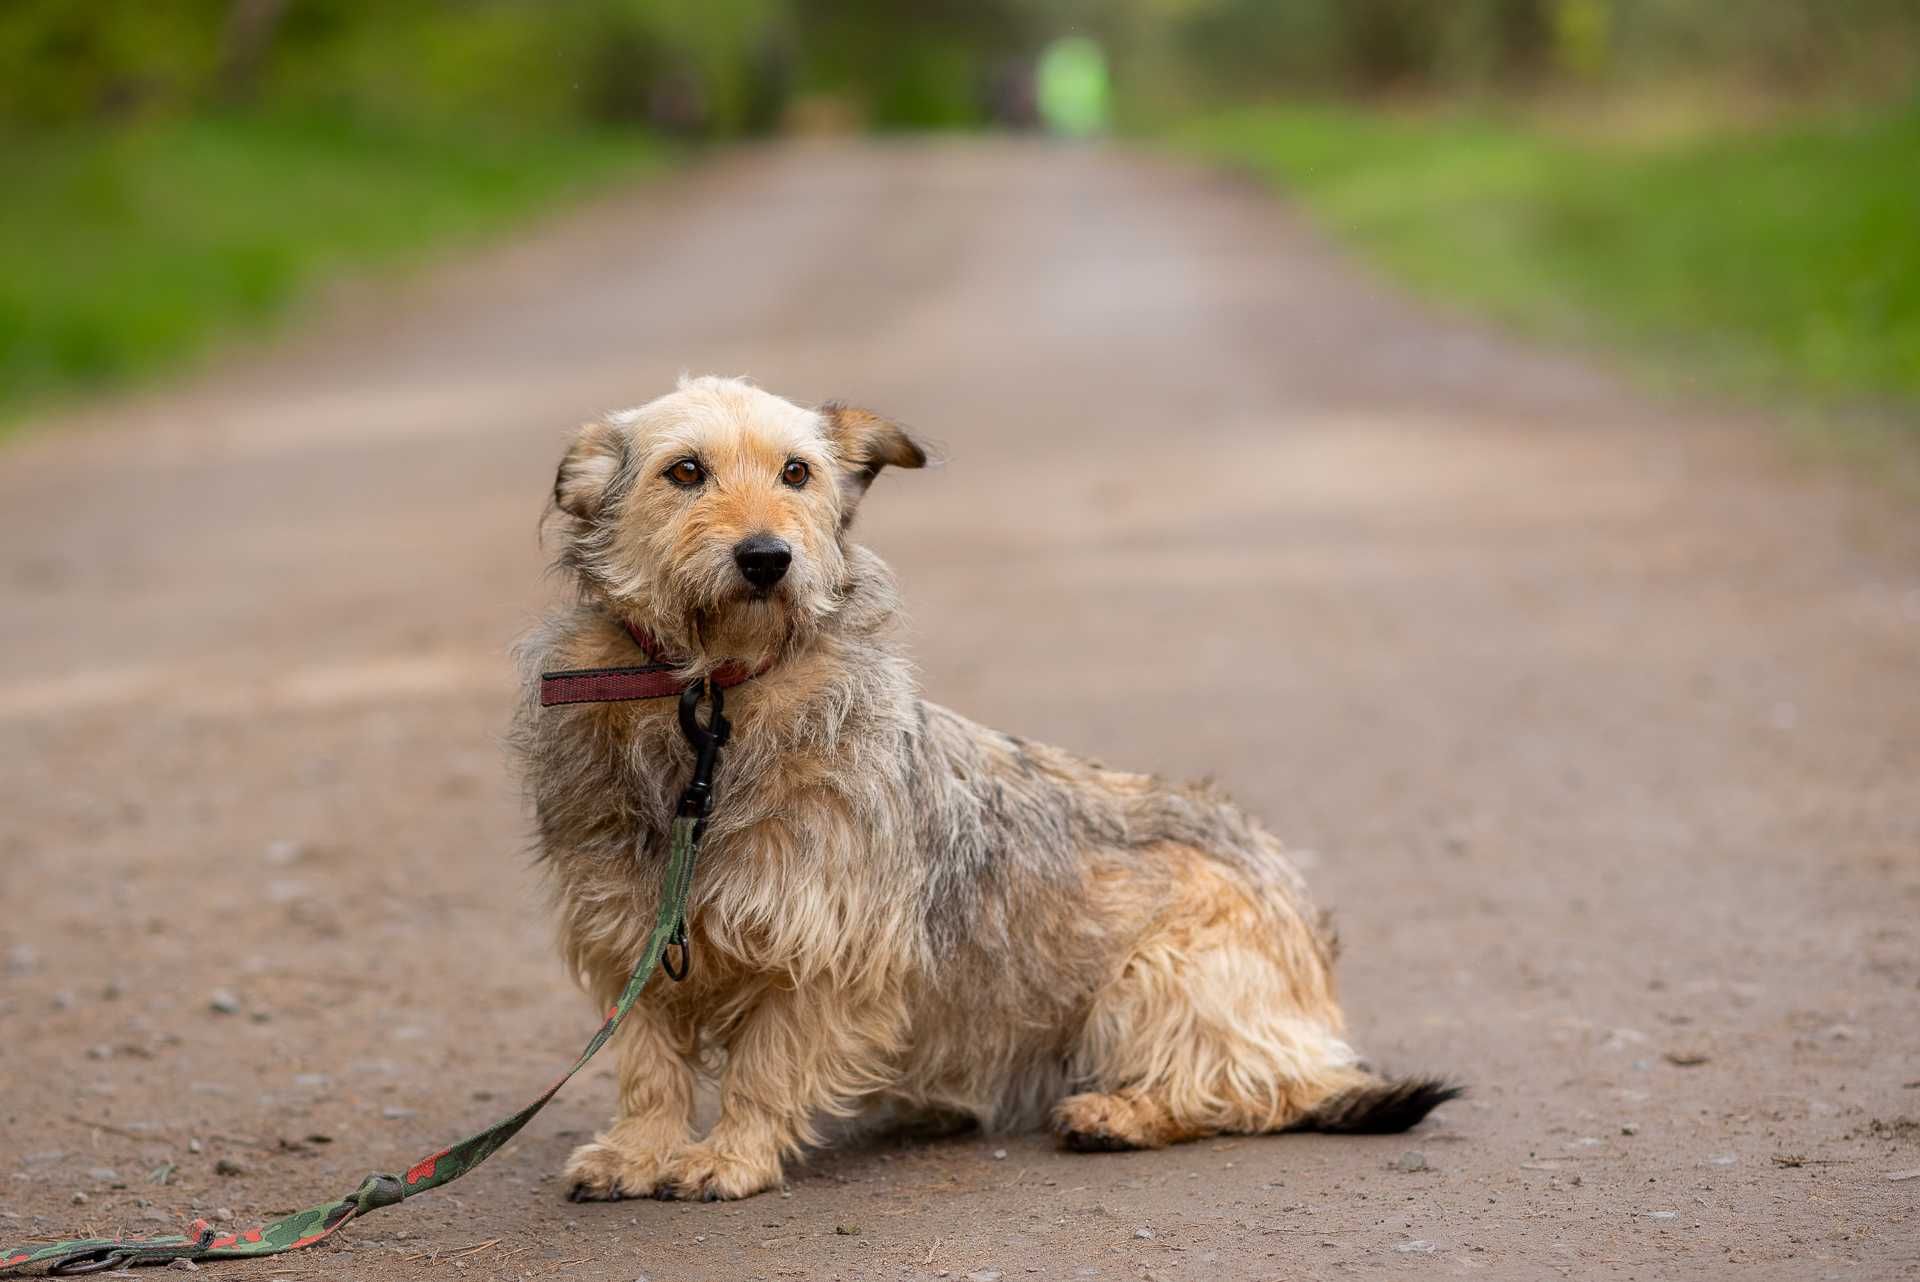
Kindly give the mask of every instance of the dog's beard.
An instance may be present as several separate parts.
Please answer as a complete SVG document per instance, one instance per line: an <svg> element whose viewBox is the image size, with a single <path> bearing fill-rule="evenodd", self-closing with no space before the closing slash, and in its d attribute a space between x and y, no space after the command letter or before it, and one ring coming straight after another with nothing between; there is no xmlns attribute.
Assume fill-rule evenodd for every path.
<svg viewBox="0 0 1920 1282"><path fill-rule="evenodd" d="M807 609L805 602L811 599L804 576L796 576L768 591L751 589L728 565L727 572L693 581L651 585L649 589L626 597L621 606L628 617L652 631L675 661L682 661L690 672L702 673L732 662L755 668L779 662L804 648L816 633L826 612Z"/></svg>
<svg viewBox="0 0 1920 1282"><path fill-rule="evenodd" d="M760 594L741 591L727 600L693 611L689 621L689 633L696 640L698 652L713 663L736 661L751 667L778 662L797 650L813 629L785 592L777 588L769 593Z"/></svg>
<svg viewBox="0 0 1920 1282"><path fill-rule="evenodd" d="M781 662L806 647L842 602L839 592L819 587L818 574L827 569L798 558L788 576L770 590L756 590L742 579L728 552L682 563L663 575L657 567L631 570L621 575L585 574L583 583L603 594L626 619L647 629L662 643L665 659L681 664L690 675L703 674L730 662L754 667Z"/></svg>

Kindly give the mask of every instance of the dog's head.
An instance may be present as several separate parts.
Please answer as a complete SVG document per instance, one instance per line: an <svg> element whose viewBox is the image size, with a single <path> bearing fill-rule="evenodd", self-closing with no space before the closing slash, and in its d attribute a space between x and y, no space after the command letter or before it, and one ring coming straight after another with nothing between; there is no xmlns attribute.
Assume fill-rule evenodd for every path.
<svg viewBox="0 0 1920 1282"><path fill-rule="evenodd" d="M753 663L775 659L805 644L844 603L847 586L846 532L862 495L884 466L921 468L927 453L899 426L868 411L832 404L815 409L798 406L740 380L705 377L684 380L666 397L582 426L558 469L553 494L564 564L578 576L581 586L685 656L710 663L731 659Z"/></svg>

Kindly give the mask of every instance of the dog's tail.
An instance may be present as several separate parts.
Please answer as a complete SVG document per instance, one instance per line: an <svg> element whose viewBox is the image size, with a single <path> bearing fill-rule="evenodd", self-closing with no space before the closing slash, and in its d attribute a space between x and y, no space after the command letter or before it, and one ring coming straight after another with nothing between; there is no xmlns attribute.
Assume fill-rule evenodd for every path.
<svg viewBox="0 0 1920 1282"><path fill-rule="evenodd" d="M1287 1129L1348 1134L1380 1134L1404 1132L1414 1126L1438 1105L1463 1096L1465 1087L1436 1078L1414 1078L1388 1079L1376 1078L1362 1085L1346 1089L1326 1099Z"/></svg>

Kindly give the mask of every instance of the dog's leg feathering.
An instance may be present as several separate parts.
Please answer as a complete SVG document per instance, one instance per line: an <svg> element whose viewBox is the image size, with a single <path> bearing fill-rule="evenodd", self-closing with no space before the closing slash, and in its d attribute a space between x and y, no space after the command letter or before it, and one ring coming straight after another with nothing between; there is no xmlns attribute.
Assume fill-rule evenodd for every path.
<svg viewBox="0 0 1920 1282"><path fill-rule="evenodd" d="M819 1141L812 1119L823 1114L851 1115L860 1098L886 1085L888 1058L898 1047L900 1023L896 1010L881 1002L855 995L824 981L793 989L769 988L727 1044L727 1065L721 1084L721 1116L707 1138L682 1150L674 1159L660 1195L706 1201L745 1198L781 1183L783 1158Z"/></svg>
<svg viewBox="0 0 1920 1282"><path fill-rule="evenodd" d="M687 1058L674 1046L664 1012L643 1002L634 1008L615 1035L619 1061L619 1113L610 1128L573 1152L565 1170L569 1201L604 1201L653 1196L663 1183L671 1156L690 1142L695 1079Z"/></svg>

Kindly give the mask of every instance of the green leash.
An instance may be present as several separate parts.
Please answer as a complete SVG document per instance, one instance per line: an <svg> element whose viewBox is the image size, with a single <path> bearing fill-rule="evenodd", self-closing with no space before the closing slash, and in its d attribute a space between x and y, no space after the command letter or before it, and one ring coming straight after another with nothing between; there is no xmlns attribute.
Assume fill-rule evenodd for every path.
<svg viewBox="0 0 1920 1282"><path fill-rule="evenodd" d="M680 722L697 755L693 780L681 796L673 826L660 906L644 950L617 1002L573 1065L539 1097L511 1116L412 1165L403 1176L372 1174L346 1197L298 1211L254 1229L221 1235L203 1220L194 1221L185 1233L134 1239L108 1238L71 1239L46 1245L0 1249L0 1272L50 1261L49 1275L77 1275L181 1259L200 1261L269 1256L304 1248L325 1240L354 1219L455 1181L485 1161L519 1132L608 1041L640 997L657 966L674 979L684 978L690 961L683 920L695 862L713 800L712 773L731 726L723 715L720 687L696 683L681 693ZM701 693L711 689L711 722L701 728L695 715ZM665 966L668 947L680 949L680 969Z"/></svg>

